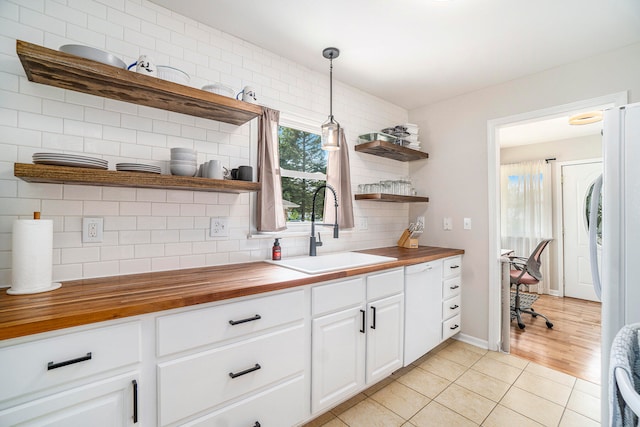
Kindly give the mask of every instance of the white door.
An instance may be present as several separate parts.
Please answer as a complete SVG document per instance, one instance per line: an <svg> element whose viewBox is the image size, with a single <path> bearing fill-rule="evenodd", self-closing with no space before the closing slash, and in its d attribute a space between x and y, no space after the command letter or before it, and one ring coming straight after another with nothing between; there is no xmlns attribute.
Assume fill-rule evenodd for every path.
<svg viewBox="0 0 640 427"><path fill-rule="evenodd" d="M312 412L316 413L329 408L363 387L365 382L365 346L366 334L365 311L363 305L318 318L312 321Z"/></svg>
<svg viewBox="0 0 640 427"><path fill-rule="evenodd" d="M594 301L598 301L594 291L590 268L590 263L586 203L590 189L596 179L602 172L602 162L594 162L562 166L562 197L564 237L564 296Z"/></svg>
<svg viewBox="0 0 640 427"><path fill-rule="evenodd" d="M369 384L382 379L396 370L403 366L404 335L403 331L404 321L404 294L399 294L394 296L375 301L368 304L369 324L367 331L366 374L366 382Z"/></svg>

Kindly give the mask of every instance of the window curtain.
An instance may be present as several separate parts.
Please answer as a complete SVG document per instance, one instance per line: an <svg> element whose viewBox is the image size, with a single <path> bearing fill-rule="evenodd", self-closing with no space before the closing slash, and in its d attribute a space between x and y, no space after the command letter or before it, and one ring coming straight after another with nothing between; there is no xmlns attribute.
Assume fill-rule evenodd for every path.
<svg viewBox="0 0 640 427"><path fill-rule="evenodd" d="M326 183L334 188L337 194L338 200L338 223L341 229L347 229L354 228L353 203L350 175L349 150L344 133L344 129L340 127L340 149L335 151L330 151L328 155L327 168L327 176ZM335 212L333 194L329 191L325 191L325 197L323 223L334 223L335 219Z"/></svg>
<svg viewBox="0 0 640 427"><path fill-rule="evenodd" d="M279 163L279 150L278 133L279 111L263 107L263 113L259 121L258 150L258 179L262 186L257 196L257 231L280 231L286 229L286 220L282 197L281 173Z"/></svg>
<svg viewBox="0 0 640 427"><path fill-rule="evenodd" d="M517 256L528 257L542 239L552 238L552 207L551 184L551 166L543 160L501 165L501 248L512 249ZM549 293L550 285L549 248L543 252L541 270L543 279L538 285L538 294Z"/></svg>

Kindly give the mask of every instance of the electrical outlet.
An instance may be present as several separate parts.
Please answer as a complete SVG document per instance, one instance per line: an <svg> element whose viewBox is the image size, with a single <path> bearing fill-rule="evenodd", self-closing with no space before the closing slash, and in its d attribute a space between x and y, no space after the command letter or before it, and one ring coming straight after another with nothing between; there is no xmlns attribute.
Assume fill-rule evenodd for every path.
<svg viewBox="0 0 640 427"><path fill-rule="evenodd" d="M416 220L417 225L418 224L422 224L423 228L425 224L425 217L423 216L418 216Z"/></svg>
<svg viewBox="0 0 640 427"><path fill-rule="evenodd" d="M368 228L368 222L367 217L360 217L359 222L359 229L362 230L367 230Z"/></svg>
<svg viewBox="0 0 640 427"><path fill-rule="evenodd" d="M443 229L449 231L453 229L453 225L452 218L450 217L445 217L443 220Z"/></svg>
<svg viewBox="0 0 640 427"><path fill-rule="evenodd" d="M103 241L103 218L85 217L82 223L82 243L98 243Z"/></svg>
<svg viewBox="0 0 640 427"><path fill-rule="evenodd" d="M471 218L464 218L463 222L463 226L465 230L470 230L471 228Z"/></svg>
<svg viewBox="0 0 640 427"><path fill-rule="evenodd" d="M211 217L210 234L211 237L224 237L229 236L228 217Z"/></svg>

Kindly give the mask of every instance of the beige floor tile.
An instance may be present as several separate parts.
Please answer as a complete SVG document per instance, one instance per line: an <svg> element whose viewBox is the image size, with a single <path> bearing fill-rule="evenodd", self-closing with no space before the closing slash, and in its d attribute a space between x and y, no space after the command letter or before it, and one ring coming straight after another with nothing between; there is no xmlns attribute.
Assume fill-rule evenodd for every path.
<svg viewBox="0 0 640 427"><path fill-rule="evenodd" d="M496 405L496 402L457 385L453 383L439 395L435 399L436 402L452 410L478 424L481 424L484 420L491 412Z"/></svg>
<svg viewBox="0 0 640 427"><path fill-rule="evenodd" d="M472 369L499 380L511 384L513 384L521 374L522 370L490 358L482 358L470 368Z"/></svg>
<svg viewBox="0 0 640 427"><path fill-rule="evenodd" d="M575 385L576 378L572 376L540 365L532 362L527 365L526 369L524 370L531 373L551 380L558 383L572 387Z"/></svg>
<svg viewBox="0 0 640 427"><path fill-rule="evenodd" d="M509 384L479 372L472 369L469 369L454 382L456 384L476 393L497 403L502 398L509 388Z"/></svg>
<svg viewBox="0 0 640 427"><path fill-rule="evenodd" d="M528 372L523 372L521 376L516 381L513 386L515 386L558 404L562 406L566 406L572 391L572 387L557 383L549 379L532 374Z"/></svg>
<svg viewBox="0 0 640 427"><path fill-rule="evenodd" d="M400 427L406 421L390 410L371 399L366 399L339 415L340 420L347 424L350 427Z"/></svg>
<svg viewBox="0 0 640 427"><path fill-rule="evenodd" d="M365 395L370 396L387 386L391 383L395 381L394 377L390 376L380 381L367 389L363 392Z"/></svg>
<svg viewBox="0 0 640 427"><path fill-rule="evenodd" d="M567 409L564 413L560 423L558 427L598 427L602 424L583 415L577 413L571 410Z"/></svg>
<svg viewBox="0 0 640 427"><path fill-rule="evenodd" d="M594 397L601 398L601 386L598 384L583 380L578 378L574 386L574 390L578 390L586 393Z"/></svg>
<svg viewBox="0 0 640 427"><path fill-rule="evenodd" d="M601 413L600 408L601 407L600 398L592 396L582 391L574 389L570 397L566 407L571 410L599 422Z"/></svg>
<svg viewBox="0 0 640 427"><path fill-rule="evenodd" d="M484 427L541 427L542 425L529 418L501 405L497 405L491 413L486 419L482 425Z"/></svg>
<svg viewBox="0 0 640 427"><path fill-rule="evenodd" d="M443 378L439 377L420 368L415 368L410 372L399 378L397 382L401 383L426 396L432 399L445 389L451 382Z"/></svg>
<svg viewBox="0 0 640 427"><path fill-rule="evenodd" d="M368 397L364 393L360 393L346 401L338 405L331 410L332 413L337 416L356 405Z"/></svg>
<svg viewBox="0 0 640 427"><path fill-rule="evenodd" d="M489 351L484 357L493 359L498 361L520 369L524 369L527 365L530 362L515 355L507 354L495 351Z"/></svg>
<svg viewBox="0 0 640 427"><path fill-rule="evenodd" d="M323 427L349 427L348 425L343 422L343 421L336 417L337 418L335 418L322 426Z"/></svg>
<svg viewBox="0 0 640 427"><path fill-rule="evenodd" d="M418 366L427 371L444 378L450 381L454 381L468 369L467 367L434 354Z"/></svg>
<svg viewBox="0 0 640 427"><path fill-rule="evenodd" d="M323 414L314 419L308 423L303 425L302 427L320 427L335 419L336 419L335 415L330 412L327 412Z"/></svg>
<svg viewBox="0 0 640 427"><path fill-rule="evenodd" d="M468 367L472 366L475 363L481 358L482 358L483 354L473 350L458 345L458 346L454 343L450 345L437 352L436 355Z"/></svg>
<svg viewBox="0 0 640 427"><path fill-rule="evenodd" d="M564 411L564 407L537 396L531 393L516 387L512 387L501 401L500 404L506 407L546 426L557 426Z"/></svg>
<svg viewBox="0 0 640 427"><path fill-rule="evenodd" d="M485 355L488 351L487 349L483 348L457 340L453 340L453 342L448 346L452 349L457 349L474 352L478 354Z"/></svg>
<svg viewBox="0 0 640 427"><path fill-rule="evenodd" d="M411 364L409 365L401 368L395 371L391 374L392 379L396 379L406 374L416 368L417 367Z"/></svg>
<svg viewBox="0 0 640 427"><path fill-rule="evenodd" d="M459 414L436 402L432 401L409 421L411 424L417 427L473 427L478 425Z"/></svg>
<svg viewBox="0 0 640 427"><path fill-rule="evenodd" d="M371 398L402 417L405 421L409 419L430 402L430 399L418 392L398 382L394 382L371 396Z"/></svg>

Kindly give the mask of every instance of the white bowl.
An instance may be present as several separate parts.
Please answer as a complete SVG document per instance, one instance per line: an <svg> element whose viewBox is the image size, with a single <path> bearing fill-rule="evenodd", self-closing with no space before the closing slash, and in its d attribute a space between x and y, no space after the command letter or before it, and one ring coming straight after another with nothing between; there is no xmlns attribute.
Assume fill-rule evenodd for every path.
<svg viewBox="0 0 640 427"><path fill-rule="evenodd" d="M195 176L198 168L197 164L191 164L187 165L183 164L177 164L171 163L170 170L172 175L183 176Z"/></svg>
<svg viewBox="0 0 640 427"><path fill-rule="evenodd" d="M214 83L216 84L211 84L203 86L202 90L225 96L232 98L235 98L235 94L234 90L230 87L220 83Z"/></svg>
<svg viewBox="0 0 640 427"><path fill-rule="evenodd" d="M113 66L124 69L128 68L123 61L112 54L95 48L83 45L68 44L69 45L60 46L59 50L62 52L71 54Z"/></svg>
<svg viewBox="0 0 640 427"><path fill-rule="evenodd" d="M197 153L194 149L183 147L174 147L170 149L170 150L172 154L175 153L180 153L197 154Z"/></svg>
<svg viewBox="0 0 640 427"><path fill-rule="evenodd" d="M164 80L171 81L175 83L186 85L189 83L190 79L189 75L183 71L173 67L161 65L157 65L157 77Z"/></svg>
<svg viewBox="0 0 640 427"><path fill-rule="evenodd" d="M191 161L195 161L197 160L197 156L196 154L184 153L172 153L171 156L171 160Z"/></svg>

